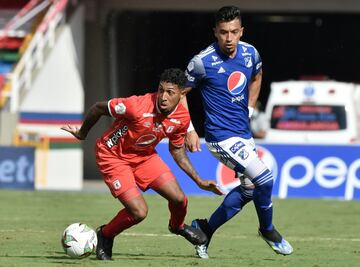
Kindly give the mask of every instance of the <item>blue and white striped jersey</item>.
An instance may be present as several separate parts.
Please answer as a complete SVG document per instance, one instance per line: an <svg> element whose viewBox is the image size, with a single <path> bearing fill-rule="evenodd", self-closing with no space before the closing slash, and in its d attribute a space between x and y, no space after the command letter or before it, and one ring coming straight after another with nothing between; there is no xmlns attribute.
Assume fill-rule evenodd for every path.
<svg viewBox="0 0 360 267"><path fill-rule="evenodd" d="M237 46L237 53L234 58L230 58L222 53L219 48L217 43L214 43L192 58L187 67L186 74L189 87L200 89L205 113L205 138L207 142L219 142L232 137L237 136L247 139L251 138L248 115L248 88L253 76L259 73L262 66L262 62L260 56L255 47L244 42L240 41Z"/></svg>

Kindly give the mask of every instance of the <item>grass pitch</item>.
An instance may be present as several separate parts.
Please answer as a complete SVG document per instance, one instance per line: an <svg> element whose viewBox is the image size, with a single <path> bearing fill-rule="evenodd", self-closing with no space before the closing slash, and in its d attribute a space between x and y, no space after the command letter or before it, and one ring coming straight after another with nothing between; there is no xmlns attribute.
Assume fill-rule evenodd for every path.
<svg viewBox="0 0 360 267"><path fill-rule="evenodd" d="M360 202L348 202L332 200L310 200L296 199L280 200L274 199L274 223L278 229L294 247L294 255L288 256L276 255L257 234L258 223L253 204L248 204L243 211L216 232L209 250L210 260L202 260L195 257L193 247L183 238L169 233L167 227L169 214L166 201L157 195L145 195L150 210L147 219L138 225L126 231L116 238L113 251L113 262L103 262L96 260L95 255L79 260L72 259L65 255L60 244L60 239L63 231L70 223L83 222L94 228L109 221L122 206L108 193L28 192L0 190L0 266L129 266L133 267L140 266L272 266L360 266ZM222 201L222 197L189 197L188 215L185 222L190 223L193 218L208 216Z"/></svg>

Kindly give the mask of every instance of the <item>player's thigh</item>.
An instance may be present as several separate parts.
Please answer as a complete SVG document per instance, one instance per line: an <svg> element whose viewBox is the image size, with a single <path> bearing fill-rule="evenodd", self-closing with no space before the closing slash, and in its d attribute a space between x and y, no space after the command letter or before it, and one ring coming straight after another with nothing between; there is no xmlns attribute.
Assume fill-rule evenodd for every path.
<svg viewBox="0 0 360 267"><path fill-rule="evenodd" d="M114 197L119 199L124 205L126 208L126 203L134 198L140 198L140 202L143 199L137 187L132 167L125 161L120 160L117 156L110 152L106 146L102 143L98 141L95 148L96 162L101 173L104 181L108 187L111 193ZM140 206L147 208L145 202Z"/></svg>
<svg viewBox="0 0 360 267"><path fill-rule="evenodd" d="M155 154L151 156L151 157L137 165L134 171L135 180L140 189L144 191L148 190L150 188L155 189L170 181L175 180L175 178L171 171L164 161L157 155L159 154Z"/></svg>
<svg viewBox="0 0 360 267"><path fill-rule="evenodd" d="M225 165L239 173L243 173L251 179L255 177L260 173L266 169L266 167L262 161L261 161L256 152L254 140L252 139L245 139L238 137L233 137L220 142L211 142L207 143L207 147L212 154ZM249 173L248 169L252 169Z"/></svg>
<svg viewBox="0 0 360 267"><path fill-rule="evenodd" d="M99 165L100 172L102 173L103 179L110 191L112 195L122 201L122 200L126 201L141 194L138 189L136 185L135 178L131 167L125 164L118 162L114 161L111 165L111 167L101 168Z"/></svg>
<svg viewBox="0 0 360 267"><path fill-rule="evenodd" d="M176 203L181 203L184 201L185 195L181 188L175 178L174 180L170 180L166 183L164 183L160 186L153 188L153 190L154 190L166 199L171 202Z"/></svg>

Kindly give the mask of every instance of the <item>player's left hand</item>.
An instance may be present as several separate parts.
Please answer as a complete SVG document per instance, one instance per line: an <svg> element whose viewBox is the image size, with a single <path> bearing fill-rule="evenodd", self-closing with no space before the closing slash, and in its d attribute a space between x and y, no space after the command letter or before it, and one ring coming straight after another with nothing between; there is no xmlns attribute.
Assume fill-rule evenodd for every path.
<svg viewBox="0 0 360 267"><path fill-rule="evenodd" d="M201 151L200 144L200 140L198 135L196 131L194 130L192 131L191 131L186 134L185 143L186 147L188 151L193 152Z"/></svg>
<svg viewBox="0 0 360 267"><path fill-rule="evenodd" d="M61 129L70 133L76 138L80 140L84 140L86 138L81 134L80 129L80 128L76 126L69 125L65 125L61 127Z"/></svg>
<svg viewBox="0 0 360 267"><path fill-rule="evenodd" d="M214 193L218 195L224 195L223 191L220 188L214 181L210 180L201 180L198 184L198 185L201 189L209 191Z"/></svg>

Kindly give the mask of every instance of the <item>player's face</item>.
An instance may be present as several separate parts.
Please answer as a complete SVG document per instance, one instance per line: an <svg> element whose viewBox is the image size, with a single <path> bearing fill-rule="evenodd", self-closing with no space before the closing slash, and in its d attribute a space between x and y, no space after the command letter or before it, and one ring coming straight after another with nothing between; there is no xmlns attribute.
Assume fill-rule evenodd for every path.
<svg viewBox="0 0 360 267"><path fill-rule="evenodd" d="M234 19L234 20L226 22L225 21L221 22L218 23L214 29L214 33L216 38L217 38L219 47L221 51L222 52L226 55L230 57L234 57L236 55L237 45L238 42L242 36L243 32L243 28L239 19Z"/></svg>
<svg viewBox="0 0 360 267"><path fill-rule="evenodd" d="M163 115L167 115L171 113L176 107L183 96L184 94L183 90L182 90L176 85L172 83L168 82L165 82L161 81L158 88L157 100L157 104L159 109Z"/></svg>

